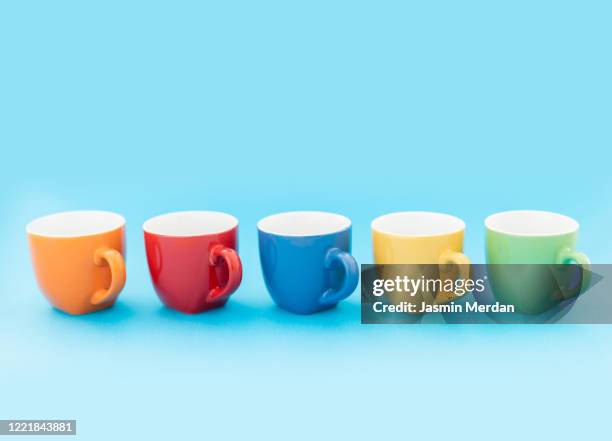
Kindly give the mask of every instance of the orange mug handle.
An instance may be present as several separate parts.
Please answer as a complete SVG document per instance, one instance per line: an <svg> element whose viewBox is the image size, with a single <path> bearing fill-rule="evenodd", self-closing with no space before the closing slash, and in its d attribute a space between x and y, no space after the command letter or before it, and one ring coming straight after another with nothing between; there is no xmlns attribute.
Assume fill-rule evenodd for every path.
<svg viewBox="0 0 612 441"><path fill-rule="evenodd" d="M94 263L99 266L103 266L106 261L110 269L111 273L111 283L109 289L101 289L95 292L90 301L92 305L98 305L113 301L118 295L125 285L126 277L125 261L122 255L116 250L106 247L102 247L97 249L94 255Z"/></svg>

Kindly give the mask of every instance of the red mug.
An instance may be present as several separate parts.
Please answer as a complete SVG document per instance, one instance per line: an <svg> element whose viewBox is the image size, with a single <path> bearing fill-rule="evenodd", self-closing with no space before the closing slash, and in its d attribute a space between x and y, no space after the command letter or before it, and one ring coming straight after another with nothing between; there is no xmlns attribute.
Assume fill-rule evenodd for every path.
<svg viewBox="0 0 612 441"><path fill-rule="evenodd" d="M167 307L186 313L198 313L224 305L232 293L239 287L242 277L242 265L237 252L238 220L229 214L209 211L186 211L166 214L149 219L143 225L146 253L151 278L156 291L161 300Z"/></svg>

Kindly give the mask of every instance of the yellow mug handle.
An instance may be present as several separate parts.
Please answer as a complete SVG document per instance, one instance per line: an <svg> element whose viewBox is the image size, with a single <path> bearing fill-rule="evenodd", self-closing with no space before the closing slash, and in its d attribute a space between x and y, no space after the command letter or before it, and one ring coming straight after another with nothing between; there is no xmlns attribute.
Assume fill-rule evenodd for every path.
<svg viewBox="0 0 612 441"><path fill-rule="evenodd" d="M126 277L125 261L122 255L116 250L106 247L102 247L97 249L94 255L94 263L99 266L100 266L107 262L111 272L111 283L109 289L101 289L95 292L90 301L92 305L98 305L113 301L118 295L125 285Z"/></svg>
<svg viewBox="0 0 612 441"><path fill-rule="evenodd" d="M460 252L449 250L447 250L440 255L438 265L444 265L453 264L459 266L459 278L465 280L470 279L470 269L471 261L466 255ZM455 293L440 292L436 295L435 302L437 304L446 303L458 297Z"/></svg>

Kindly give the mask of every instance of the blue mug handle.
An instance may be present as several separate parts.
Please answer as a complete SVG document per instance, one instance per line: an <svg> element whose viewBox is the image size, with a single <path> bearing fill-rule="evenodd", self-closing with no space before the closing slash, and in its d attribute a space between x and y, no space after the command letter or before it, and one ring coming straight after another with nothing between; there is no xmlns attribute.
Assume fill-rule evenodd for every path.
<svg viewBox="0 0 612 441"><path fill-rule="evenodd" d="M356 260L348 253L337 248L332 248L327 253L325 257L324 264L325 268L330 269L335 262L339 262L342 266L344 270L344 279L342 285L338 290L330 289L324 292L319 301L323 305L333 305L350 296L356 288L359 280L359 269Z"/></svg>

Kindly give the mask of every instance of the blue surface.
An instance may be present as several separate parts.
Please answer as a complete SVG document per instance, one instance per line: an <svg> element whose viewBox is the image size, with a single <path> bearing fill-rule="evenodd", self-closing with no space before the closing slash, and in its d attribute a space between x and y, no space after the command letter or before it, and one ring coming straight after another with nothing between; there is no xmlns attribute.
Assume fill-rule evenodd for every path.
<svg viewBox="0 0 612 441"><path fill-rule="evenodd" d="M315 316L295 316L278 309L266 293L258 261L256 221L269 213L298 209L332 210L353 219L353 253L359 262L371 262L369 220L393 210L436 210L454 214L467 221L466 252L476 263L484 261L484 217L495 211L518 208L548 209L574 216L581 224L580 248L596 263L610 263L612 110L611 5L607 1L407 2L224 2L200 7L199 2L58 1L0 2L0 239L0 418L76 418L81 439L180 439L197 435L209 439L378 439L389 436L459 439L584 439L609 434L612 359L611 326L360 326L357 294L334 309ZM128 218L128 281L116 309L76 319L51 309L37 290L30 267L24 227L29 220L49 212L92 208L114 210ZM226 308L193 317L163 309L148 280L141 225L150 216L178 209L225 210L241 219L240 248L245 270L243 284Z"/></svg>

